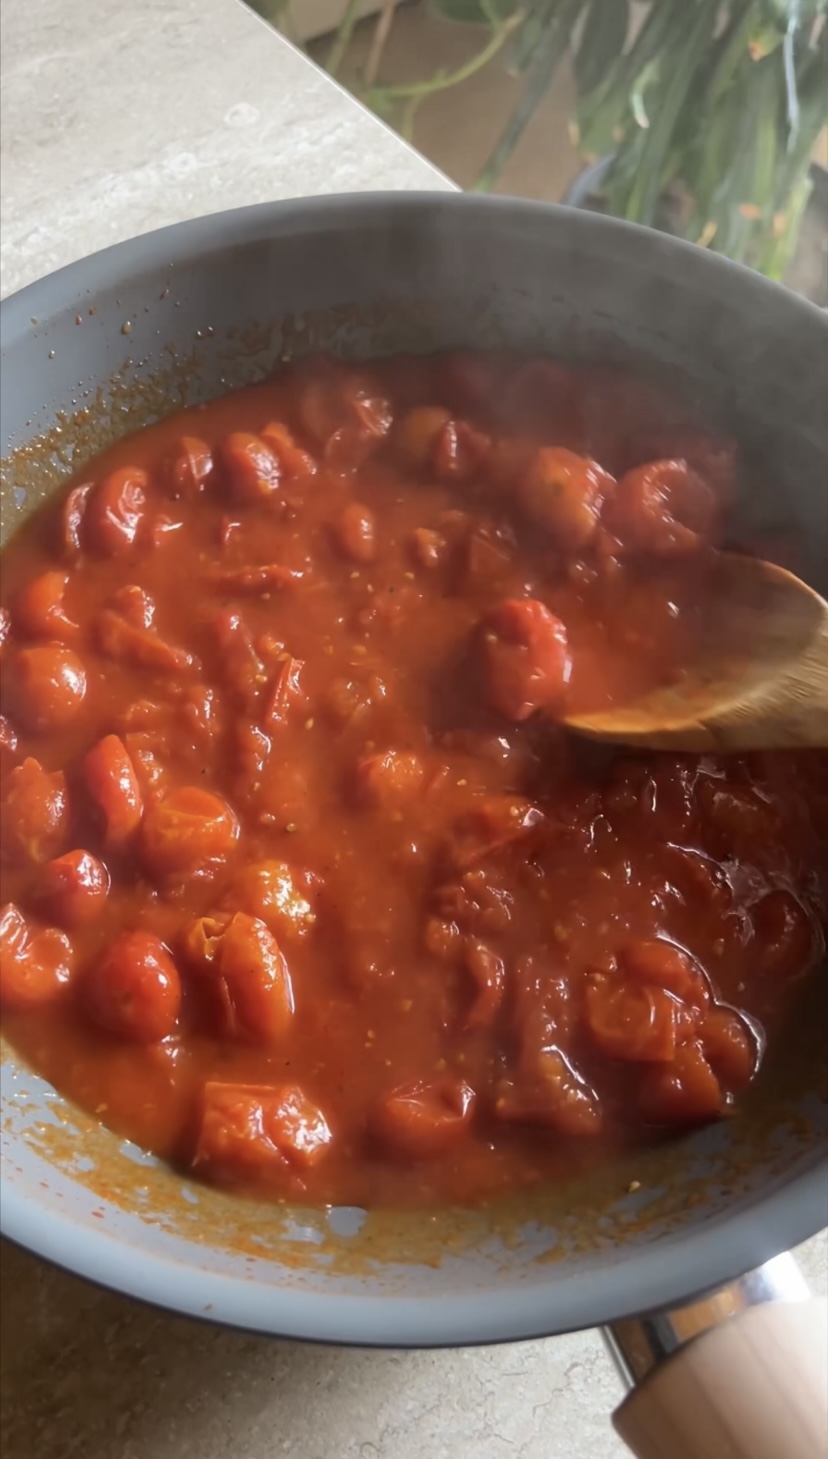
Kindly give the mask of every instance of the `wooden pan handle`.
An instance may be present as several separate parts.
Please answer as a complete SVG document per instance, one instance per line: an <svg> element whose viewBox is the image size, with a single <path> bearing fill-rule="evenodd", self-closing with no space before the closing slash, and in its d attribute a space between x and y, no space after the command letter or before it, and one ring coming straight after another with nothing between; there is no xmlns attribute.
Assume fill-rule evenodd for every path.
<svg viewBox="0 0 828 1459"><path fill-rule="evenodd" d="M656 1368L629 1394L613 1416L614 1427L638 1459L824 1459L828 1454L828 1304L814 1299L802 1302L776 1302L747 1308L694 1338Z"/></svg>

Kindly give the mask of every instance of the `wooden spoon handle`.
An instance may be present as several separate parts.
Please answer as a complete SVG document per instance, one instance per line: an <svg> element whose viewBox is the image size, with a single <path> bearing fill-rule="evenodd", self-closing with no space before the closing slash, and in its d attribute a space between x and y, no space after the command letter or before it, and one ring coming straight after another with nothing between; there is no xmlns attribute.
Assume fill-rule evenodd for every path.
<svg viewBox="0 0 828 1459"><path fill-rule="evenodd" d="M656 1369L626 1398L614 1415L614 1427L638 1459L823 1459L828 1453L828 1305L815 1299L805 1302L777 1303L749 1308L692 1340Z"/></svg>

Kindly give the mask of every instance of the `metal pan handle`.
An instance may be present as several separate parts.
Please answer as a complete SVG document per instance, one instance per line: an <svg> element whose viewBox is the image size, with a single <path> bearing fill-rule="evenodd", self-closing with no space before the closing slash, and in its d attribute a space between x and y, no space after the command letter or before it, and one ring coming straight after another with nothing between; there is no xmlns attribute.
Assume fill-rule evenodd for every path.
<svg viewBox="0 0 828 1459"><path fill-rule="evenodd" d="M612 1417L617 1431L638 1459L824 1459L828 1454L828 1306L812 1298L794 1259L785 1254L731 1284L680 1308L619 1322L604 1330L605 1341L630 1392Z"/></svg>

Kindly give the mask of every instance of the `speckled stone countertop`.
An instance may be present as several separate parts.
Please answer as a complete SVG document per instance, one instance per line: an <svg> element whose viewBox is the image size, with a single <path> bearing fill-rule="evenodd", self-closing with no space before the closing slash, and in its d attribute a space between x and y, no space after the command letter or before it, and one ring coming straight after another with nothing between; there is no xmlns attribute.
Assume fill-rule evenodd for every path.
<svg viewBox="0 0 828 1459"><path fill-rule="evenodd" d="M500 1348L442 1353L360 1352L264 1340L167 1316L88 1285L6 1245L0 1252L0 1389L3 1459L457 1459L618 1459L622 1452L608 1418L621 1393L596 1332ZM110 243L186 217L276 197L336 191L449 187L449 183L234 0L2 0L2 139L0 260L4 293ZM802 1262L815 1290L826 1291L826 1243L821 1237L802 1250Z"/></svg>

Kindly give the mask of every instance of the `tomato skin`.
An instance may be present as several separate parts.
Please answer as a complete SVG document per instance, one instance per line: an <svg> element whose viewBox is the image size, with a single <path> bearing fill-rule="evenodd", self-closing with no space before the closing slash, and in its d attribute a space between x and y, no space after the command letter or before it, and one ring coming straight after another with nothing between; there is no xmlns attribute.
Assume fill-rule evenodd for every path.
<svg viewBox="0 0 828 1459"><path fill-rule="evenodd" d="M678 1035L678 1004L670 994L658 988L623 982L594 973L588 982L585 995L586 1022L591 1036L599 1050L610 1058L644 1062L669 1062L675 1058Z"/></svg>
<svg viewBox="0 0 828 1459"><path fill-rule="evenodd" d="M406 801L414 798L421 790L425 776L425 766L416 754L390 750L383 753L366 757L359 761L356 771L357 799L365 805L383 809L393 808Z"/></svg>
<svg viewBox="0 0 828 1459"><path fill-rule="evenodd" d="M69 725L77 716L82 707L87 688L86 672L80 659L72 650L55 641L19 650L9 666L9 684L15 716L26 728L35 733L61 729Z"/></svg>
<svg viewBox="0 0 828 1459"><path fill-rule="evenodd" d="M74 958L72 944L66 935L54 928L31 923L13 903L0 909L0 1006L14 1012L34 1011L52 1002L62 994L72 975Z"/></svg>
<svg viewBox="0 0 828 1459"><path fill-rule="evenodd" d="M679 999L695 1006L703 1007L709 1000L709 991L702 972L688 953L665 939L634 939L622 945L618 954L619 962L623 971L630 980L669 992Z"/></svg>
<svg viewBox="0 0 828 1459"><path fill-rule="evenodd" d="M413 409L404 416L395 429L394 438L398 454L406 465L422 472L433 466L434 454L443 431L451 420L450 411L438 406L420 406Z"/></svg>
<svg viewBox="0 0 828 1459"><path fill-rule="evenodd" d="M646 1073L639 1088L639 1107L645 1119L656 1125L687 1126L704 1123L721 1115L724 1108L724 1100L720 1084L708 1062L701 1046L696 1040L678 1048L674 1062L665 1066L655 1066Z"/></svg>
<svg viewBox="0 0 828 1459"><path fill-rule="evenodd" d="M282 1085L277 1087L231 1084L209 1081L203 1088L200 1129L192 1164L194 1169L208 1168L212 1176L222 1179L254 1179L283 1174L286 1167L299 1172L312 1168L325 1156L333 1137L325 1116L297 1085Z"/></svg>
<svg viewBox="0 0 828 1459"><path fill-rule="evenodd" d="M366 564L373 562L377 555L376 526L374 515L369 508L358 502L351 502L343 511L339 518L336 528L336 539L339 547L344 556L355 563Z"/></svg>
<svg viewBox="0 0 828 1459"><path fill-rule="evenodd" d="M495 1113L500 1120L550 1127L563 1136L574 1138L598 1135L603 1127L603 1110L596 1093L558 1048L544 1048L532 1060L524 1060L515 1080L502 1080L497 1090Z"/></svg>
<svg viewBox="0 0 828 1459"><path fill-rule="evenodd" d="M106 902L109 890L109 875L103 864L94 856L84 850L75 850L49 861L44 868L40 889L41 897L56 922L70 930L84 925L99 916Z"/></svg>
<svg viewBox="0 0 828 1459"><path fill-rule="evenodd" d="M81 1001L92 1020L108 1031L128 1041L150 1044L160 1042L174 1032L181 1008L181 986L177 968L165 946L156 936L139 931L122 933L110 946L102 958L85 974L80 989Z"/></svg>
<svg viewBox="0 0 828 1459"><path fill-rule="evenodd" d="M197 786L183 786L172 790L161 800L146 809L142 826L143 856L150 873L163 877L186 877L210 872L225 861L235 849L239 834L239 826L235 815L227 803L218 796Z"/></svg>
<svg viewBox="0 0 828 1459"><path fill-rule="evenodd" d="M627 472L621 479L604 515L604 522L626 551L648 553L661 557L678 558L694 554L712 541L718 522L718 506L713 492L683 460L652 462Z"/></svg>
<svg viewBox="0 0 828 1459"><path fill-rule="evenodd" d="M68 574L57 569L44 573L27 584L16 597L14 616L21 629L31 637L63 642L69 642L78 636L78 625L68 617L64 605L64 597L68 581Z"/></svg>
<svg viewBox="0 0 828 1459"><path fill-rule="evenodd" d="M165 464L165 476L170 495L176 499L190 500L203 491L213 477L214 465L212 453L208 444L200 438L186 435L181 437L176 448Z"/></svg>
<svg viewBox="0 0 828 1459"><path fill-rule="evenodd" d="M221 994L228 1031L267 1044L280 1041L288 1030L294 1014L293 990L287 963L274 936L264 922L238 911L230 920L221 938L217 961L217 972L222 984Z"/></svg>
<svg viewBox="0 0 828 1459"><path fill-rule="evenodd" d="M590 543L598 527L603 503L615 488L615 479L594 461L561 447L544 447L538 451L519 485L518 496L524 511L530 520L548 532L555 544L564 552L574 553L583 549Z"/></svg>
<svg viewBox="0 0 828 1459"><path fill-rule="evenodd" d="M555 713L561 709L570 675L570 663L566 632L562 623L538 599L506 600L487 615L482 624L482 656L487 698L492 708L513 722L520 723L539 710Z"/></svg>
<svg viewBox="0 0 828 1459"><path fill-rule="evenodd" d="M82 547L81 533L89 500L93 490L93 483L83 483L70 490L63 504L60 517L59 547L62 555L67 561L72 561L79 557Z"/></svg>
<svg viewBox="0 0 828 1459"><path fill-rule="evenodd" d="M118 468L104 479L91 495L86 505L84 527L86 540L94 550L105 556L119 556L130 552L135 546L146 518L149 478L144 470L134 467Z"/></svg>
<svg viewBox="0 0 828 1459"><path fill-rule="evenodd" d="M225 904L264 922L274 935L298 938L306 936L313 928L316 918L313 878L283 862L274 860L244 867L234 879L225 899Z"/></svg>
<svg viewBox="0 0 828 1459"><path fill-rule="evenodd" d="M120 850L127 845L139 827L143 812L143 803L140 787L133 763L121 739L113 734L105 737L88 752L83 761L83 774L86 787L103 822L105 847Z"/></svg>
<svg viewBox="0 0 828 1459"><path fill-rule="evenodd" d="M29 757L9 774L0 820L0 833L5 847L13 854L21 854L39 865L54 856L62 847L68 834L70 817L65 775L62 771L46 772L36 759Z"/></svg>
<svg viewBox="0 0 828 1459"><path fill-rule="evenodd" d="M274 455L284 475L293 480L300 480L317 472L317 463L311 455L299 447L288 427L283 422L275 421L268 424L261 432L262 439Z"/></svg>
<svg viewBox="0 0 828 1459"><path fill-rule="evenodd" d="M777 978L794 978L805 972L812 966L818 950L818 937L811 918L799 900L789 890L777 889L763 896L753 907L752 911L757 963L764 973Z"/></svg>
<svg viewBox="0 0 828 1459"><path fill-rule="evenodd" d="M232 499L243 505L257 505L267 501L279 492L281 484L281 471L277 458L261 438L248 432L233 432L226 439L221 448L221 460L228 482Z"/></svg>
<svg viewBox="0 0 828 1459"><path fill-rule="evenodd" d="M392 1090L376 1107L373 1122L374 1133L381 1143L393 1154L409 1159L426 1159L440 1155L462 1141L471 1120L475 1098L473 1090L462 1080L447 1076L430 1083L417 1080Z"/></svg>
<svg viewBox="0 0 828 1459"><path fill-rule="evenodd" d="M699 1036L705 1057L716 1075L731 1091L739 1090L749 1083L756 1069L761 1051L761 1047L754 1031L734 1009L717 1004L706 1016Z"/></svg>
<svg viewBox="0 0 828 1459"><path fill-rule="evenodd" d="M463 959L464 965L475 988L475 996L463 1025L468 1029L493 1027L502 1003L506 987L506 970L504 961L485 944L469 936L465 943Z"/></svg>

